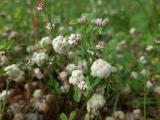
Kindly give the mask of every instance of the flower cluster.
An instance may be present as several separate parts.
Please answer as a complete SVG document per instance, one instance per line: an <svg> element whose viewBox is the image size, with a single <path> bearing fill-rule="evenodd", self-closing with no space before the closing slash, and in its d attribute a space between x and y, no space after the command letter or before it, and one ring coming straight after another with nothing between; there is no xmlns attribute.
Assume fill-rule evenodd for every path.
<svg viewBox="0 0 160 120"><path fill-rule="evenodd" d="M100 79L109 77L111 73L115 71L115 68L107 62L101 59L97 59L99 60L94 61L91 67L91 74L92 76L97 77Z"/></svg>
<svg viewBox="0 0 160 120"><path fill-rule="evenodd" d="M57 36L57 37L53 39L52 44L53 48L55 51L56 52L60 54L64 54L68 52L69 52L70 48L78 44L80 39L81 39L81 35L79 34L72 34L68 37L61 36Z"/></svg>
<svg viewBox="0 0 160 120"><path fill-rule="evenodd" d="M11 65L6 67L4 70L9 77L9 78L15 80L13 81L19 82L23 81L25 77L24 75L25 75L24 71L21 70L18 66L19 65L13 64Z"/></svg>
<svg viewBox="0 0 160 120"><path fill-rule="evenodd" d="M106 101L105 100L103 96L99 94L93 94L92 96L87 103L87 109L88 113L91 113L93 115L97 115L99 110L104 106Z"/></svg>

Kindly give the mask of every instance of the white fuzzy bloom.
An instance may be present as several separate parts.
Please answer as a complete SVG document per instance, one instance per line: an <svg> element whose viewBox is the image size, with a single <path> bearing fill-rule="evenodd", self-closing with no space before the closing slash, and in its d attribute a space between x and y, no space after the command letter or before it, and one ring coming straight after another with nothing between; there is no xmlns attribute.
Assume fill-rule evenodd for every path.
<svg viewBox="0 0 160 120"><path fill-rule="evenodd" d="M140 119L141 115L141 110L140 109L136 109L134 110L133 111L133 116L135 120L136 120Z"/></svg>
<svg viewBox="0 0 160 120"><path fill-rule="evenodd" d="M104 19L100 18L98 18L94 20L93 23L98 26L105 26L109 21L109 19L108 18Z"/></svg>
<svg viewBox="0 0 160 120"><path fill-rule="evenodd" d="M153 46L152 45L148 45L146 48L146 52L147 51L149 52L153 50Z"/></svg>
<svg viewBox="0 0 160 120"><path fill-rule="evenodd" d="M8 60L6 56L5 57L5 52L4 51L0 51L0 66L2 66L6 64Z"/></svg>
<svg viewBox="0 0 160 120"><path fill-rule="evenodd" d="M87 89L87 85L85 81L80 81L77 85L79 89L83 91Z"/></svg>
<svg viewBox="0 0 160 120"><path fill-rule="evenodd" d="M125 113L122 111L115 111L114 114L115 119L124 120L125 120Z"/></svg>
<svg viewBox="0 0 160 120"><path fill-rule="evenodd" d="M69 74L73 73L71 72L78 69L78 67L73 63L69 64L68 64L65 69L66 69L66 70Z"/></svg>
<svg viewBox="0 0 160 120"><path fill-rule="evenodd" d="M68 93L70 89L70 85L68 84L64 84L64 85L60 87L61 92L64 93Z"/></svg>
<svg viewBox="0 0 160 120"><path fill-rule="evenodd" d="M67 80L68 74L66 71L63 71L59 73L59 77L61 81L63 81Z"/></svg>
<svg viewBox="0 0 160 120"><path fill-rule="evenodd" d="M62 36L57 36L57 37L53 39L52 44L53 48L55 51L56 52L60 54L64 54L68 52L70 47L70 45L67 40L68 39Z"/></svg>
<svg viewBox="0 0 160 120"><path fill-rule="evenodd" d="M49 23L48 24L47 22L46 29L51 30L53 28L54 30L55 26L56 25Z"/></svg>
<svg viewBox="0 0 160 120"><path fill-rule="evenodd" d="M4 70L9 77L11 79L12 79L17 82L20 82L24 80L24 75L25 75L24 71L21 70L16 64L12 64L12 65L6 67Z"/></svg>
<svg viewBox="0 0 160 120"><path fill-rule="evenodd" d="M33 97L36 98L41 98L43 95L43 91L40 89L36 89L33 94Z"/></svg>
<svg viewBox="0 0 160 120"><path fill-rule="evenodd" d="M83 74L83 71L81 70L74 70L72 73L71 77L69 79L69 83L73 85L78 85L80 82L85 80L85 78Z"/></svg>
<svg viewBox="0 0 160 120"><path fill-rule="evenodd" d="M144 56L142 56L139 58L139 62L142 64L146 64L147 62L147 61Z"/></svg>
<svg viewBox="0 0 160 120"><path fill-rule="evenodd" d="M136 32L136 28L132 27L129 31L130 35L134 35Z"/></svg>
<svg viewBox="0 0 160 120"><path fill-rule="evenodd" d="M6 90L3 90L0 94L0 101L3 101L10 96L11 92L10 94L10 91Z"/></svg>
<svg viewBox="0 0 160 120"><path fill-rule="evenodd" d="M138 77L138 73L134 71L132 72L131 73L131 77L135 79L139 78Z"/></svg>
<svg viewBox="0 0 160 120"><path fill-rule="evenodd" d="M148 82L147 80L146 87L148 88L152 88L153 86L152 82L149 80Z"/></svg>
<svg viewBox="0 0 160 120"><path fill-rule="evenodd" d="M101 59L96 60L92 65L91 68L91 74L92 76L100 78L100 79L109 77L110 75L113 71L114 66L113 68L112 65L111 65L107 62Z"/></svg>
<svg viewBox="0 0 160 120"><path fill-rule="evenodd" d="M68 43L71 45L77 45L81 39L81 35L79 34L71 34L68 38Z"/></svg>
<svg viewBox="0 0 160 120"><path fill-rule="evenodd" d="M105 43L102 41L98 42L98 44L96 46L97 49L99 50L103 50L105 46Z"/></svg>
<svg viewBox="0 0 160 120"><path fill-rule="evenodd" d="M40 42L40 45L44 47L49 47L50 46L52 42L51 38L47 36L48 37L43 37Z"/></svg>
<svg viewBox="0 0 160 120"><path fill-rule="evenodd" d="M42 66L44 63L48 61L48 55L44 52L34 52L32 59L32 61L38 65L38 66Z"/></svg>
<svg viewBox="0 0 160 120"><path fill-rule="evenodd" d="M116 120L112 117L106 117L105 120Z"/></svg>
<svg viewBox="0 0 160 120"><path fill-rule="evenodd" d="M39 78L39 80L43 78L44 76L39 68L36 68L32 71L34 71L34 75L38 80Z"/></svg>
<svg viewBox="0 0 160 120"><path fill-rule="evenodd" d="M156 86L154 89L154 92L160 95L160 86Z"/></svg>
<svg viewBox="0 0 160 120"><path fill-rule="evenodd" d="M82 60L78 61L78 66L77 64L78 69L80 69L86 71L88 68L87 61L85 60Z"/></svg>
<svg viewBox="0 0 160 120"><path fill-rule="evenodd" d="M140 73L140 74L144 76L148 76L149 75L149 71L145 69L142 69Z"/></svg>
<svg viewBox="0 0 160 120"><path fill-rule="evenodd" d="M96 115L96 114L98 111L100 109L104 106L106 101L105 100L103 96L99 94L93 94L92 96L87 103L87 110L89 113L92 112L92 114Z"/></svg>

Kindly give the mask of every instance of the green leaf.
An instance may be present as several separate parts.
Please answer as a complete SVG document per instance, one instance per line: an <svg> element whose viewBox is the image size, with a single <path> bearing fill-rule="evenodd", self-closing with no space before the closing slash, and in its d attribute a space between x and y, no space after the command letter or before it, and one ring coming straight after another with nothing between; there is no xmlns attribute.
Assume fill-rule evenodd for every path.
<svg viewBox="0 0 160 120"><path fill-rule="evenodd" d="M75 111L72 111L70 115L70 116L69 120L74 120L76 113Z"/></svg>
<svg viewBox="0 0 160 120"><path fill-rule="evenodd" d="M81 92L79 88L75 88L74 96L74 100L77 102L79 102L81 97Z"/></svg>
<svg viewBox="0 0 160 120"><path fill-rule="evenodd" d="M66 117L65 113L61 113L60 116L60 120L68 120L67 115Z"/></svg>

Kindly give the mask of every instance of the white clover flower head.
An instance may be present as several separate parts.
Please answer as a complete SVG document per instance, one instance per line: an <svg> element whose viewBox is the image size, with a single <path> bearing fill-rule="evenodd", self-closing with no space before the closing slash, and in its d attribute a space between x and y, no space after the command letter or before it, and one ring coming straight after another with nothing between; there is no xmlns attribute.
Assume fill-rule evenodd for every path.
<svg viewBox="0 0 160 120"><path fill-rule="evenodd" d="M146 64L147 62L146 58L144 57L146 56L142 56L139 58L139 62L142 64Z"/></svg>
<svg viewBox="0 0 160 120"><path fill-rule="evenodd" d="M77 86L78 86L79 89L83 91L87 89L88 88L86 82L84 81L80 81Z"/></svg>
<svg viewBox="0 0 160 120"><path fill-rule="evenodd" d="M105 120L116 120L112 117L106 117Z"/></svg>
<svg viewBox="0 0 160 120"><path fill-rule="evenodd" d="M43 95L43 91L40 89L36 89L33 94L33 97L36 98L41 98Z"/></svg>
<svg viewBox="0 0 160 120"><path fill-rule="evenodd" d="M77 45L81 39L81 35L79 34L71 34L68 38L68 43L71 45Z"/></svg>
<svg viewBox="0 0 160 120"><path fill-rule="evenodd" d="M68 39L62 36L57 36L57 37L53 39L52 44L53 48L55 51L56 52L60 54L64 54L68 52L70 47L70 45L67 40Z"/></svg>
<svg viewBox="0 0 160 120"><path fill-rule="evenodd" d="M0 66L2 66L6 64L8 60L6 56L5 57L5 52L4 51L0 51Z"/></svg>
<svg viewBox="0 0 160 120"><path fill-rule="evenodd" d="M78 67L73 63L69 64L68 64L65 69L66 69L66 70L69 74L73 73L71 72L78 69Z"/></svg>
<svg viewBox="0 0 160 120"><path fill-rule="evenodd" d="M152 51L154 47L152 45L148 45L146 48L146 51L150 52L151 51Z"/></svg>
<svg viewBox="0 0 160 120"><path fill-rule="evenodd" d="M51 38L47 36L48 37L43 37L40 42L40 45L44 47L49 47L50 46L52 42Z"/></svg>
<svg viewBox="0 0 160 120"><path fill-rule="evenodd" d="M148 89L153 87L153 84L149 79L146 84L146 86Z"/></svg>
<svg viewBox="0 0 160 120"><path fill-rule="evenodd" d="M66 71L63 71L59 73L59 77L61 81L63 81L67 80L68 74Z"/></svg>
<svg viewBox="0 0 160 120"><path fill-rule="evenodd" d="M30 47L29 45L26 49L26 50L28 53L32 53L35 49L35 48L32 44Z"/></svg>
<svg viewBox="0 0 160 120"><path fill-rule="evenodd" d="M99 94L93 94L92 96L87 103L87 109L88 113L92 112L92 114L96 115L96 112L98 112L98 110L102 108L105 104L106 101L105 100L103 96Z"/></svg>
<svg viewBox="0 0 160 120"><path fill-rule="evenodd" d="M90 120L90 116L92 120L95 116L92 114L91 115L88 113L86 114L85 115L84 120Z"/></svg>
<svg viewBox="0 0 160 120"><path fill-rule="evenodd" d="M93 55L94 55L94 51L89 48L88 47L87 52L88 54Z"/></svg>
<svg viewBox="0 0 160 120"><path fill-rule="evenodd" d="M105 45L105 43L101 41L102 42L99 42L96 46L97 49L99 50L103 50Z"/></svg>
<svg viewBox="0 0 160 120"><path fill-rule="evenodd" d="M99 60L94 61L91 67L91 75L94 77L98 77L100 79L109 77L112 72L113 72L113 68L112 65L111 65L107 62L101 59L97 59Z"/></svg>
<svg viewBox="0 0 160 120"><path fill-rule="evenodd" d="M148 76L150 72L148 70L144 69L142 69L140 73L140 74L144 76Z"/></svg>
<svg viewBox="0 0 160 120"><path fill-rule="evenodd" d="M17 82L20 82L24 80L24 77L25 73L17 66L19 65L13 64L11 65L6 67L4 70L9 77L11 79L12 79Z"/></svg>
<svg viewBox="0 0 160 120"><path fill-rule="evenodd" d="M61 92L64 93L68 93L70 89L70 85L66 83L60 87Z"/></svg>
<svg viewBox="0 0 160 120"><path fill-rule="evenodd" d="M75 70L71 72L73 73L72 74L69 78L69 83L73 85L78 85L78 83L85 80L85 78L83 74L83 71L81 70Z"/></svg>
<svg viewBox="0 0 160 120"><path fill-rule="evenodd" d="M77 64L78 69L80 69L86 71L87 71L88 67L87 61L85 60L79 60L78 62L78 66Z"/></svg>
<svg viewBox="0 0 160 120"><path fill-rule="evenodd" d="M42 52L34 52L32 57L32 61L38 65L39 66L45 65L43 64L46 63L48 60L48 56L45 52L41 51Z"/></svg>
<svg viewBox="0 0 160 120"><path fill-rule="evenodd" d="M39 80L43 78L44 76L39 68L36 68L32 71L34 72L34 76L38 79L39 79Z"/></svg>
<svg viewBox="0 0 160 120"><path fill-rule="evenodd" d="M3 101L10 96L11 92L10 94L10 91L6 90L3 90L0 94L0 101Z"/></svg>
<svg viewBox="0 0 160 120"><path fill-rule="evenodd" d="M46 28L48 30L54 29L55 27L55 25L50 23L47 23Z"/></svg>
<svg viewBox="0 0 160 120"><path fill-rule="evenodd" d="M154 88L154 92L160 95L160 86L155 86Z"/></svg>
<svg viewBox="0 0 160 120"><path fill-rule="evenodd" d="M135 79L139 78L138 77L138 73L134 71L131 72L131 77Z"/></svg>
<svg viewBox="0 0 160 120"><path fill-rule="evenodd" d="M136 109L134 110L133 111L133 115L134 119L137 119L135 120L140 119L141 114L141 110L140 109Z"/></svg>
<svg viewBox="0 0 160 120"><path fill-rule="evenodd" d="M105 26L109 21L109 19L108 18L104 19L100 18L96 18L93 22L95 25L100 26Z"/></svg>
<svg viewBox="0 0 160 120"><path fill-rule="evenodd" d="M125 113L122 111L115 111L114 114L115 119L124 120L125 120Z"/></svg>
<svg viewBox="0 0 160 120"><path fill-rule="evenodd" d="M129 31L130 35L134 35L136 32L136 28L132 27Z"/></svg>

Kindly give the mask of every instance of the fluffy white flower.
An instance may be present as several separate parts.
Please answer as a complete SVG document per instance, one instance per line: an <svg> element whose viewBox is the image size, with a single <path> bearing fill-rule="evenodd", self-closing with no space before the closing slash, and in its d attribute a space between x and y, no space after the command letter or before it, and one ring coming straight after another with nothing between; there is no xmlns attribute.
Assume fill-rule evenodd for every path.
<svg viewBox="0 0 160 120"><path fill-rule="evenodd" d="M132 27L129 31L130 34L133 35L136 33L136 28Z"/></svg>
<svg viewBox="0 0 160 120"><path fill-rule="evenodd" d="M87 89L87 85L85 81L80 81L77 85L80 90L86 90Z"/></svg>
<svg viewBox="0 0 160 120"><path fill-rule="evenodd" d="M88 68L87 61L85 60L82 60L78 61L78 66L77 64L78 69L80 69L86 71Z"/></svg>
<svg viewBox="0 0 160 120"><path fill-rule="evenodd" d="M32 61L38 65L38 66L42 66L44 63L48 61L48 55L44 52L36 52L33 54Z"/></svg>
<svg viewBox="0 0 160 120"><path fill-rule="evenodd" d="M79 34L71 34L68 38L68 43L71 45L77 45L81 38L81 35Z"/></svg>
<svg viewBox="0 0 160 120"><path fill-rule="evenodd" d="M72 73L71 77L69 79L69 83L73 85L78 85L78 83L85 80L85 78L83 74L83 71L81 70L74 70Z"/></svg>
<svg viewBox="0 0 160 120"><path fill-rule="evenodd" d="M40 42L40 45L44 47L49 47L50 46L52 42L51 38L47 36L48 37L43 37Z"/></svg>
<svg viewBox="0 0 160 120"><path fill-rule="evenodd" d="M36 89L33 94L33 97L36 98L41 98L43 95L43 91L40 89Z"/></svg>
<svg viewBox="0 0 160 120"><path fill-rule="evenodd" d="M146 87L148 88L152 88L153 87L153 83L149 80L148 82L147 80Z"/></svg>
<svg viewBox="0 0 160 120"><path fill-rule="evenodd" d="M6 67L4 70L9 77L11 79L12 79L17 82L20 82L24 80L24 76L25 74L16 64L12 64L12 65Z"/></svg>
<svg viewBox="0 0 160 120"><path fill-rule="evenodd" d="M59 77L61 81L63 81L67 80L68 74L66 71L63 71L59 73Z"/></svg>
<svg viewBox="0 0 160 120"><path fill-rule="evenodd" d="M46 29L51 30L53 28L54 30L55 26L56 25L49 23L48 24L47 22Z"/></svg>
<svg viewBox="0 0 160 120"><path fill-rule="evenodd" d="M154 89L154 92L160 95L160 86L156 86Z"/></svg>
<svg viewBox="0 0 160 120"><path fill-rule="evenodd" d="M97 49L99 50L103 50L104 48L105 43L101 41L102 42L99 42L96 46Z"/></svg>
<svg viewBox="0 0 160 120"><path fill-rule="evenodd" d="M146 48L146 52L147 51L149 52L153 50L153 46L152 45L148 45Z"/></svg>
<svg viewBox="0 0 160 120"><path fill-rule="evenodd" d="M144 76L148 76L150 72L148 70L144 69L142 69L140 73L140 74Z"/></svg>
<svg viewBox="0 0 160 120"><path fill-rule="evenodd" d="M62 36L57 36L57 37L53 39L52 44L53 48L55 51L56 52L60 54L63 54L69 51L70 45L67 40L68 39Z"/></svg>
<svg viewBox="0 0 160 120"><path fill-rule="evenodd" d="M34 71L34 76L38 79L42 79L44 76L39 68L36 68L32 71Z"/></svg>
<svg viewBox="0 0 160 120"><path fill-rule="evenodd" d="M131 77L135 79L139 78L138 77L138 73L134 71L132 72L131 73Z"/></svg>
<svg viewBox="0 0 160 120"><path fill-rule="evenodd" d="M104 19L100 18L98 18L94 20L93 23L98 26L105 26L109 21L109 19L108 18Z"/></svg>
<svg viewBox="0 0 160 120"><path fill-rule="evenodd" d="M87 110L89 113L92 112L92 114L96 115L96 114L100 108L102 108L105 104L106 101L105 100L103 96L99 94L93 94L92 96L87 103Z"/></svg>
<svg viewBox="0 0 160 120"><path fill-rule="evenodd" d="M2 66L6 64L8 60L6 56L5 57L5 52L4 51L0 51L0 66Z"/></svg>
<svg viewBox="0 0 160 120"><path fill-rule="evenodd" d="M147 61L144 56L142 56L139 58L139 62L142 64L146 64L147 62Z"/></svg>
<svg viewBox="0 0 160 120"><path fill-rule="evenodd" d="M78 67L73 63L69 64L68 64L65 69L66 69L66 70L69 74L73 73L71 72L78 69Z"/></svg>
<svg viewBox="0 0 160 120"><path fill-rule="evenodd" d="M0 94L0 101L2 101L6 99L10 94L10 91L6 90L3 90Z"/></svg>
<svg viewBox="0 0 160 120"><path fill-rule="evenodd" d="M135 120L141 119L140 118L141 114L141 110L140 109L136 109L134 110L133 111L133 116Z"/></svg>
<svg viewBox="0 0 160 120"><path fill-rule="evenodd" d="M91 67L91 74L92 76L100 78L100 79L109 77L111 73L112 73L114 69L113 69L112 65L111 65L107 62L101 59L99 59L95 61L94 62Z"/></svg>
<svg viewBox="0 0 160 120"><path fill-rule="evenodd" d="M68 93L70 89L70 85L68 84L64 84L64 85L60 87L61 92L64 93Z"/></svg>
<svg viewBox="0 0 160 120"><path fill-rule="evenodd" d="M125 120L125 113L122 111L115 111L114 114L115 119L124 120Z"/></svg>
<svg viewBox="0 0 160 120"><path fill-rule="evenodd" d="M105 120L116 120L112 117L106 117Z"/></svg>

